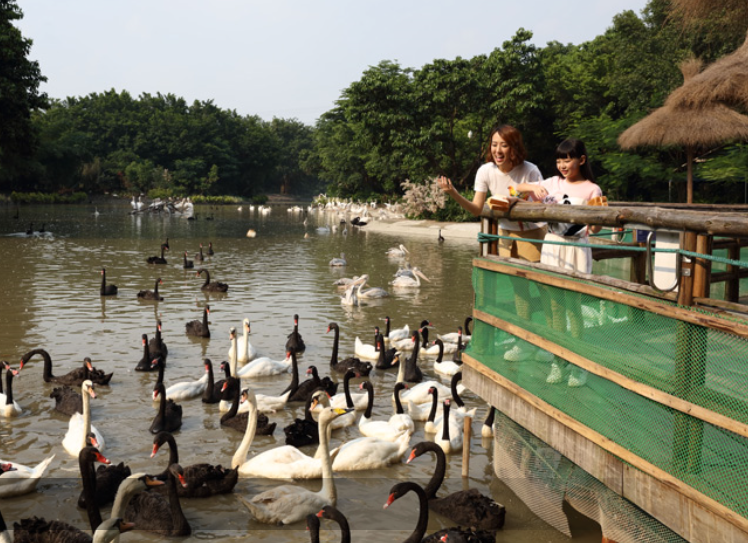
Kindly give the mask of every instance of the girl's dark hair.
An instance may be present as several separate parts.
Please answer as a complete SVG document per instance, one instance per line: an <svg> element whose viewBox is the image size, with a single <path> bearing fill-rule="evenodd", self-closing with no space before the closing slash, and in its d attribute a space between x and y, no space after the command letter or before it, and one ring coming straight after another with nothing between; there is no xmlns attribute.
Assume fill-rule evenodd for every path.
<svg viewBox="0 0 748 543"><path fill-rule="evenodd" d="M584 155L586 159L584 163L580 165L580 174L587 180L594 182L595 180L590 163L589 157L584 144L581 140L574 138L568 138L560 143L556 148L555 157L556 159L563 158L575 158L580 159Z"/></svg>
<svg viewBox="0 0 748 543"><path fill-rule="evenodd" d="M524 146L521 133L513 126L506 124L501 124L493 127L489 135L488 146L485 155L486 162L493 162L493 157L491 153L491 142L494 134L498 133L501 138L509 145L509 161L513 168L523 163L527 157L527 153Z"/></svg>

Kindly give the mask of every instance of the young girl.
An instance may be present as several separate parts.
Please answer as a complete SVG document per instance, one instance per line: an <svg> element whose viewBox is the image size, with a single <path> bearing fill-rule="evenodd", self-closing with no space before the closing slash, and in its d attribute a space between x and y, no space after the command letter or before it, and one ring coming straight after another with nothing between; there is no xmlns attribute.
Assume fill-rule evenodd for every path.
<svg viewBox="0 0 748 543"><path fill-rule="evenodd" d="M586 203L593 198L602 196L602 190L595 182L583 141L571 138L560 143L556 150L556 165L560 174L542 182L548 193L544 201L550 203L581 205ZM591 273L592 269L591 249L587 247L568 245L544 244L541 253L541 263L583 273ZM584 326L581 314L581 296L577 293L567 291L564 304L550 296L550 314L554 330L564 333L567 329L567 315L571 328L572 337L580 340ZM601 227L563 223L549 223L545 241L579 242L588 243L588 232L597 233ZM563 379L566 363L556 358L547 379L547 383L557 383ZM568 385L574 387L582 386L586 383L587 372L574 366L568 378Z"/></svg>

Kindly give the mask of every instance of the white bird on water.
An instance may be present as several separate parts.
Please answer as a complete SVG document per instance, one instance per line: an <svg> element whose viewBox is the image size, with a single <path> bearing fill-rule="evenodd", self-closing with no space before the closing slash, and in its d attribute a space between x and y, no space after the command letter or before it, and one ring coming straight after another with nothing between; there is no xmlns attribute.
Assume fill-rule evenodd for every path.
<svg viewBox="0 0 748 543"><path fill-rule="evenodd" d="M415 267L411 269L413 270L414 277L401 276L397 277L390 283L393 287L402 288L416 288L421 286L420 278L421 278L429 282L431 281L421 272L419 268Z"/></svg>
<svg viewBox="0 0 748 543"><path fill-rule="evenodd" d="M393 247L387 250L386 253L387 256L397 258L405 257L409 252L404 245L400 244L398 247Z"/></svg>
<svg viewBox="0 0 748 543"><path fill-rule="evenodd" d="M340 258L332 258L329 264L331 266L346 266L347 264L344 253L341 253Z"/></svg>

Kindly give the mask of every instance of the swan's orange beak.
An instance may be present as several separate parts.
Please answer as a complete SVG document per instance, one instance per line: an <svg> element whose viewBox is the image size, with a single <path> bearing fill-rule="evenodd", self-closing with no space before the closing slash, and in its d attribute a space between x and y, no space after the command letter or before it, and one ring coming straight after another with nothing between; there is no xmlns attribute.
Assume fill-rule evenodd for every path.
<svg viewBox="0 0 748 543"><path fill-rule="evenodd" d="M383 509L385 509L394 502L396 498L394 493L393 493L391 494L390 494L386 503L384 504Z"/></svg>
<svg viewBox="0 0 748 543"><path fill-rule="evenodd" d="M95 454L95 458L98 462L109 465L111 462L99 452L97 451Z"/></svg>
<svg viewBox="0 0 748 543"><path fill-rule="evenodd" d="M407 463L409 463L416 458L416 453L415 449L413 449L410 454L406 462Z"/></svg>
<svg viewBox="0 0 748 543"><path fill-rule="evenodd" d="M158 486L166 484L162 481L149 476L146 476L145 481L146 486Z"/></svg>
<svg viewBox="0 0 748 543"><path fill-rule="evenodd" d="M135 528L135 524L131 522L126 522L122 519L118 522L117 526L119 530L120 533L122 533L133 530Z"/></svg>

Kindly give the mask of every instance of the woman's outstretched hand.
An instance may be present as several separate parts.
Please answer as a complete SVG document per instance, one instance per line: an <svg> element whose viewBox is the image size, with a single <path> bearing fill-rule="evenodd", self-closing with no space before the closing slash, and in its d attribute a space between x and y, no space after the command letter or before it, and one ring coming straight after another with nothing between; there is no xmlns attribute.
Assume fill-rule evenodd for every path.
<svg viewBox="0 0 748 543"><path fill-rule="evenodd" d="M455 189L450 179L444 176L437 177L437 184L440 189L446 193L450 193L455 190Z"/></svg>

